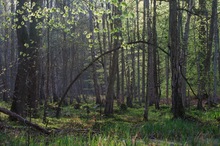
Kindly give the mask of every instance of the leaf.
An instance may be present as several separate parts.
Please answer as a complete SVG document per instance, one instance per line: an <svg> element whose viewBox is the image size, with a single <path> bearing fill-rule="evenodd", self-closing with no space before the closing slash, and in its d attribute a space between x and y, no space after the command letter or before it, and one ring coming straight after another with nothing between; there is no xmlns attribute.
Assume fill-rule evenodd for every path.
<svg viewBox="0 0 220 146"><path fill-rule="evenodd" d="M21 25L24 25L25 24L23 20L21 23Z"/></svg>
<svg viewBox="0 0 220 146"><path fill-rule="evenodd" d="M96 28L94 30L95 33L98 33L100 31L98 30L100 29Z"/></svg>
<svg viewBox="0 0 220 146"><path fill-rule="evenodd" d="M87 40L88 39L91 37L91 33L88 33L86 36Z"/></svg>
<svg viewBox="0 0 220 146"><path fill-rule="evenodd" d="M29 44L25 43L24 46L24 47L29 48Z"/></svg>
<svg viewBox="0 0 220 146"><path fill-rule="evenodd" d="M127 7L127 3L126 2L122 2L121 5L123 7Z"/></svg>

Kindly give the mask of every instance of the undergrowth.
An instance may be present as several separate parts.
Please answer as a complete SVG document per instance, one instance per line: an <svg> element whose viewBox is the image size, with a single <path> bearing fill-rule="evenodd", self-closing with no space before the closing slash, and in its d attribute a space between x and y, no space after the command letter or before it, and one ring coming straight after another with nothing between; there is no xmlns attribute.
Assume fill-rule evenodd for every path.
<svg viewBox="0 0 220 146"><path fill-rule="evenodd" d="M87 105L82 105L80 109L74 109L74 106L67 106L62 108L62 115L60 119L54 118L54 111L49 109L48 112L47 123L42 123L42 116L36 119L32 118L32 122L37 123L51 131L49 136L40 134L40 133L26 126L26 125L15 122L8 121L7 116L0 114L0 124L1 128L0 133L0 145L19 146L27 145L36 146L44 145L59 146L83 146L92 145L114 146L135 145L139 146L152 144L157 145L220 145L220 130L219 121L216 120L216 117L220 117L220 108L213 108L206 111L199 111L195 109L186 110L187 119L183 120L179 119L172 119L172 114L169 106L162 105L160 110L156 110L153 106L149 108L149 121L144 121L143 118L144 107L132 108L128 108L127 110L121 111L115 105L115 114L111 117L104 117L103 112L104 108L97 107L93 104L85 104ZM83 106L87 106L91 109L89 113L85 110Z"/></svg>

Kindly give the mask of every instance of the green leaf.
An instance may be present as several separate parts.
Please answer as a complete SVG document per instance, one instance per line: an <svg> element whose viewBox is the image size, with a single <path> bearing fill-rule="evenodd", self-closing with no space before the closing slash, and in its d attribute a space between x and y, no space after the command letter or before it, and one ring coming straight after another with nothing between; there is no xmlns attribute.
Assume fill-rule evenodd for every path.
<svg viewBox="0 0 220 146"><path fill-rule="evenodd" d="M23 22L22 20L21 25L25 25L24 20Z"/></svg>
<svg viewBox="0 0 220 146"><path fill-rule="evenodd" d="M88 39L90 38L92 34L90 33L89 32L86 36L87 40Z"/></svg>
<svg viewBox="0 0 220 146"><path fill-rule="evenodd" d="M121 5L121 6L126 7L127 7L127 3L126 2L122 2Z"/></svg>
<svg viewBox="0 0 220 146"><path fill-rule="evenodd" d="M98 33L100 31L98 30L100 29L96 28L94 30L95 33Z"/></svg>
<svg viewBox="0 0 220 146"><path fill-rule="evenodd" d="M25 43L24 46L24 47L29 48L29 44Z"/></svg>

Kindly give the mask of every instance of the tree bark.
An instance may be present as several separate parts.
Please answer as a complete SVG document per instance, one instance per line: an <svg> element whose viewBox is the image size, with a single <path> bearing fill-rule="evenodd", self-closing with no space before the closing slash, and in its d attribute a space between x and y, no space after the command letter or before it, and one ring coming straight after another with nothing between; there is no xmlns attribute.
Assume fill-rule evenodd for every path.
<svg viewBox="0 0 220 146"><path fill-rule="evenodd" d="M92 43L90 44L91 46L91 56L93 61L95 58L95 54L96 56L94 46L95 45L94 42L95 42L94 29L93 18L92 20L93 16L92 8L90 6L89 13L89 29L92 35L91 34L91 38L90 38ZM97 74L96 69L96 64L95 62L92 66L92 70L93 80L94 87L96 100L96 104L101 104L101 99L100 94ZM90 5L92 6L94 5L93 0L90 0Z"/></svg>
<svg viewBox="0 0 220 146"><path fill-rule="evenodd" d="M38 21L33 15L31 19L34 22L30 23L30 50L31 48L30 56L29 65L28 82L28 93L29 105L33 110L33 114L35 115L37 114L37 110L39 98L39 59L39 52L41 44L41 39L40 34L39 36L41 30L36 29ZM33 13L35 13L42 5L43 4L43 0L38 0L33 8ZM35 0L31 0L31 3L35 2L33 1Z"/></svg>
<svg viewBox="0 0 220 146"><path fill-rule="evenodd" d="M214 22L214 45L215 43L214 47L215 45L214 60L213 67L214 77L214 81L213 85L214 87L213 96L211 102L216 103L217 103L217 60L219 57L219 51L218 53L219 47L219 35L218 20L217 9L218 5L217 0L213 0L212 7L212 17L214 17L213 24Z"/></svg>
<svg viewBox="0 0 220 146"><path fill-rule="evenodd" d="M146 104L146 98L145 100L146 96L146 72L145 74L146 70L146 45L144 44L142 44L143 51L142 52L142 79L142 99L144 99L145 103ZM144 2L143 13L144 11L143 18L143 26L142 39L145 40L146 32L146 21L147 23L147 29L147 33L151 33L149 32L148 32L150 28L148 28L149 27L151 27L148 24L150 23L150 19L148 14L149 14L148 12L150 11L148 5L149 7L149 2L150 1L146 0ZM151 40L150 38L147 34L148 39L149 43ZM147 10L147 16L146 15L146 8ZM139 37L138 40L141 38L138 36ZM146 17L147 18L147 22L146 20ZM140 33L138 32L137 32L138 34ZM146 105L145 104L145 106L146 109ZM147 113L143 114L146 115L146 114ZM147 46L150 47L152 46ZM138 19L137 21L139 21ZM139 27L138 25L137 27Z"/></svg>
<svg viewBox="0 0 220 146"><path fill-rule="evenodd" d="M200 48L198 56L198 72L199 76L198 83L199 81L198 88L198 98L197 109L202 110L204 109L202 104L202 100L203 100L205 94L207 94L206 87L208 81L207 80L207 76L205 66L206 47L207 35L206 37L207 31L207 25L204 19L204 17L207 17L206 0L199 0L200 16L201 14L200 21L199 32Z"/></svg>
<svg viewBox="0 0 220 146"><path fill-rule="evenodd" d="M185 30L183 35L183 39L182 50L181 56L182 64L181 62L183 76L187 77L186 76L187 70L186 71L187 67L187 59L188 45L189 31L190 25L191 13L188 12L187 15L185 26ZM185 78L184 80L182 76L181 79L181 89L184 108L185 107L187 106L186 91L186 83ZM193 5L193 4L192 0L188 0L188 11L192 11Z"/></svg>
<svg viewBox="0 0 220 146"><path fill-rule="evenodd" d="M159 89L160 85L158 77L159 79L159 71L157 68L157 64L158 62L158 67L159 69L159 57L158 57L158 61L157 58L157 37L156 22L156 18L157 14L156 9L157 9L156 0L154 0L153 3L153 23L152 30L153 40L152 40L154 45L153 48L153 66L154 70L153 68L154 74L153 72L154 84L155 100L155 108L158 109L160 108L159 105L160 100L159 93L158 94L160 87ZM158 56L159 56L159 54L158 52Z"/></svg>
<svg viewBox="0 0 220 146"><path fill-rule="evenodd" d="M174 118L184 118L185 113L184 108L182 102L182 96L180 90L180 80L179 61L180 54L179 49L179 42L177 18L177 0L173 0L169 2L170 14L170 23L169 21L170 27L170 44L169 43L170 51L171 67L172 75L171 81L172 85L172 89L173 109L173 114Z"/></svg>
<svg viewBox="0 0 220 146"><path fill-rule="evenodd" d="M103 58L103 62L104 68L103 66L104 72L104 85L105 87L104 86L105 90L105 94L107 94L108 82L107 77L108 79L107 66L107 62L108 56L104 57ZM102 37L103 36L102 42L103 44L103 49L105 53L107 51L106 47L107 41L106 32L103 31ZM106 29L106 18L107 18L106 14L103 14L102 19L102 25L103 29ZM104 5L101 6L104 8Z"/></svg>
<svg viewBox="0 0 220 146"><path fill-rule="evenodd" d="M106 97L106 101L104 113L107 117L108 116L113 114L113 104L114 88L114 84L116 77L118 62L118 58L119 56L118 51L114 51L113 53L112 64L110 68L109 81L109 83ZM119 31L114 34L115 36L113 44L114 48L120 47L121 45L122 33L120 28L122 27L122 23L120 18L116 18L113 23L114 23L114 28L118 29ZM115 13L115 15L120 16L122 15L120 8L114 6L113 8ZM123 0L118 0L118 6L120 6L120 4L122 1Z"/></svg>
<svg viewBox="0 0 220 146"><path fill-rule="evenodd" d="M145 103L144 110L144 119L147 120L148 120L148 114L149 98L148 93L146 93L148 94L141 98L144 99L145 99L144 102ZM144 14L143 15L144 19L143 34L143 38L145 41L146 29L146 15L147 3L150 3L146 1L148 0L144 0L144 12L143 10ZM145 80L145 76L144 78L145 74L145 53L143 50L143 62L142 66L143 64L142 69L143 71L142 72L144 79ZM142 91L143 89L142 94L145 94L144 92L146 90L144 89L145 87L143 84L145 84L145 81L143 81L142 82ZM145 51L145 44L143 44L143 48ZM147 75L147 79L148 81L148 77ZM148 87L148 85L146 86ZM148 88L147 89L148 92ZM148 76L148 73L147 74Z"/></svg>
<svg viewBox="0 0 220 146"><path fill-rule="evenodd" d="M148 45L148 61L147 78L147 94L149 102L149 105L152 106L155 102L156 97L155 92L155 85L156 87L155 83L154 72L155 74L154 68L155 70L154 65L154 47L150 45ZM147 0L146 8L147 10L147 19L148 17L147 25L147 29L148 41L152 43L153 45L153 38L152 29L151 24L152 26L150 15L150 8L149 4L150 6L149 0Z"/></svg>
<svg viewBox="0 0 220 146"><path fill-rule="evenodd" d="M29 53L28 48L29 40L29 36L27 31L26 26L21 24L23 22L25 22L22 17L22 15L25 15L25 13L23 14L17 13L17 17L18 21L16 22L17 26L19 26L22 28L16 29L17 34L18 50L18 69L16 77L14 92L12 102L11 111L16 113L20 115L25 117L27 116L27 112L25 111L27 108L27 104L26 106L27 100L27 79L29 67L29 61L28 57ZM22 8L25 2L27 2L27 0L18 0L19 4L17 4L16 10L20 10L23 11L23 8Z"/></svg>

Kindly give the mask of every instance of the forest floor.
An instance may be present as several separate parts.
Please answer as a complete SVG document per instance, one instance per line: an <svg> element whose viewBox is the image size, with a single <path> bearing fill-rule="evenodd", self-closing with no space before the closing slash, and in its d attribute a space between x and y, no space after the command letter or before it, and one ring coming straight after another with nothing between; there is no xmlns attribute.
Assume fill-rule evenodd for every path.
<svg viewBox="0 0 220 146"><path fill-rule="evenodd" d="M153 106L149 108L149 121L144 121L143 119L144 107L134 103L134 108L128 108L125 110L120 110L115 103L114 111L114 115L110 117L104 117L103 115L104 107L98 107L93 103L88 104L82 104L79 109L75 109L73 104L62 108L62 116L58 119L54 117L55 112L52 108L48 109L48 115L46 124L42 122L42 116L35 118L26 118L52 132L50 135L45 135L29 127L23 123L13 121L9 121L7 115L0 113L0 145L16 146L31 145L36 146L40 145L63 146L85 146L89 145L93 146L127 146L134 145L138 146L147 145L201 145L220 146L220 119L220 108L219 106L203 111L196 110L195 106L192 106L186 110L187 117L183 120L179 119L173 119L169 105L162 104L160 110L156 110ZM3 102L0 102L0 106L9 109L9 105ZM40 107L39 111L39 115L43 115L43 107ZM51 108L56 105L50 105ZM89 107L89 111L85 110Z"/></svg>

